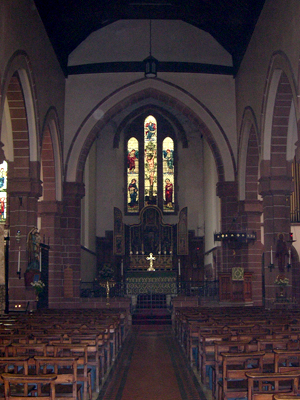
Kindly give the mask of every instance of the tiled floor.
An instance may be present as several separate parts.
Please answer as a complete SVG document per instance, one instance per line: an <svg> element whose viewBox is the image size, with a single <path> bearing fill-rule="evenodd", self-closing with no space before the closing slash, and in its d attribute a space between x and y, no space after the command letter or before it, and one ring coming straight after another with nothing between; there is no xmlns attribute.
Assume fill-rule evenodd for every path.
<svg viewBox="0 0 300 400"><path fill-rule="evenodd" d="M172 333L172 329L170 325L149 325L147 326L134 326L131 335L127 340L106 384L100 394L97 400L204 400L208 400L192 370L187 363L186 358Z"/></svg>

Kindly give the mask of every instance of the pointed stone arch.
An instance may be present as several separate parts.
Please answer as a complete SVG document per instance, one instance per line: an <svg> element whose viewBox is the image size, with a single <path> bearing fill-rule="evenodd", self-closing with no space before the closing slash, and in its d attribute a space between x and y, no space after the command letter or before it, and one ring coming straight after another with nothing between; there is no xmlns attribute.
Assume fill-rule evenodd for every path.
<svg viewBox="0 0 300 400"><path fill-rule="evenodd" d="M289 199L293 189L291 168L292 154L295 148L293 143L299 136L297 129L298 114L295 78L287 56L281 52L276 52L271 60L265 87L265 100L262 106L262 158L260 166L261 173L259 191L263 199L264 233L265 259L265 266L269 265L271 261L271 252L276 254L276 248L279 237L282 235L284 241L289 240L289 233L291 229ZM285 267L275 258L275 271L266 274L266 305L270 304L276 296L276 286L274 282L277 273L285 273Z"/></svg>
<svg viewBox="0 0 300 400"><path fill-rule="evenodd" d="M239 146L238 169L239 191L239 199L241 200L248 199L257 200L258 192L259 165L260 155L260 146L257 122L253 110L250 108L246 108L243 115Z"/></svg>
<svg viewBox="0 0 300 400"><path fill-rule="evenodd" d="M230 180L235 180L236 176L236 167L232 149L225 134L217 120L203 104L189 94L174 86L158 80L150 83L156 87L144 87L149 84L147 80L143 80L139 82L121 89L97 105L87 116L76 133L67 156L66 165L66 177L67 181L73 181L82 182L84 165L91 146L102 128L112 120L120 111L137 105L141 102L151 98L162 102L172 107L175 115L181 113L185 118L189 118L193 123L201 132L207 141L214 156L217 168L219 181ZM95 114L99 115L99 120L95 123Z"/></svg>
<svg viewBox="0 0 300 400"><path fill-rule="evenodd" d="M7 187L8 199L8 215L7 224L10 230L9 281L9 300L11 307L17 302L21 302L25 297L25 287L23 279L19 279L17 272L18 264L17 259L20 252L20 278L22 278L27 266L27 234L32 228L37 226L37 200L41 194L40 173L40 167L38 157L38 137L35 87L29 58L24 52L18 51L11 58L8 63L3 76L3 84L1 88L1 95L3 100L0 111L6 121L5 128L9 131L5 133L10 136L8 142L12 143L13 148L8 161L8 183ZM15 239L18 229L21 233L19 246ZM3 124L0 129L5 129ZM35 295L32 293L33 300Z"/></svg>

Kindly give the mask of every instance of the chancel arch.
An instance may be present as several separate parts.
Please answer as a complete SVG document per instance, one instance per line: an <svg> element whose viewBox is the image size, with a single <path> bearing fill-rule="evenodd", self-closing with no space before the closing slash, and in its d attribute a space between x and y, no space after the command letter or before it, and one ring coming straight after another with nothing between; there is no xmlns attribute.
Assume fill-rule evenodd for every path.
<svg viewBox="0 0 300 400"><path fill-rule="evenodd" d="M205 106L182 90L159 79L150 83L146 80L139 81L125 87L112 94L109 98L99 102L99 103L87 116L76 133L67 154L66 167L66 175L67 181L81 181L85 161L92 143L102 130L112 119L121 114L125 117L139 107L144 102L152 98L161 102L166 109L170 108L180 122L180 115L184 123L189 121L192 122L206 139L214 155L220 181L235 179L235 164L232 149L221 126L216 119Z"/></svg>

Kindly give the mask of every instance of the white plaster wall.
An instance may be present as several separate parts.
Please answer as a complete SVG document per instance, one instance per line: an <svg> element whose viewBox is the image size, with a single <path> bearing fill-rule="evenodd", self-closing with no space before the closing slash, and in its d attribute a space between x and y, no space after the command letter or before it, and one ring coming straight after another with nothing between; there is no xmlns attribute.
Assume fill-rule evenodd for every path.
<svg viewBox="0 0 300 400"><path fill-rule="evenodd" d="M206 113L210 115L224 132L228 139L235 156L237 149L235 107L235 83L233 78L229 76L202 74L177 74L163 73L158 76L164 81L152 80L147 80L147 86L161 87L162 91L168 90L171 93L177 90L181 91L183 96L188 96L189 98L185 105L189 106L197 102L206 109ZM89 114L94 110L96 106L102 102L106 101L105 107L103 107L103 114L109 105L118 100L118 91L136 80L140 80L144 78L142 73L125 73L121 74L115 73L110 74L93 74L69 76L66 83L65 143L64 144L65 154L69 153L70 145L75 135ZM94 125L101 117L101 113L98 109L94 119ZM115 94L115 98L109 98L111 94ZM128 86L125 90L129 91Z"/></svg>
<svg viewBox="0 0 300 400"><path fill-rule="evenodd" d="M36 105L38 109L38 128L42 127L43 120L48 109L52 106L57 110L61 126L63 127L64 107L64 91L65 79L38 13L32 0L10 0L0 2L0 76L3 76L8 62L15 52L20 51L24 52L28 55L31 62L38 102Z"/></svg>
<svg viewBox="0 0 300 400"><path fill-rule="evenodd" d="M205 228L204 232L205 236L205 252L208 252L214 248L218 244L214 242L214 233L220 231L221 216L220 207L220 200L216 193L216 185L218 181L217 173L216 168L215 161L210 149L206 141L204 141L204 188L203 192L204 200L204 220ZM212 259L208 260L205 260L205 264L212 263Z"/></svg>
<svg viewBox="0 0 300 400"><path fill-rule="evenodd" d="M93 33L73 51L68 60L69 65L76 65L94 63L122 61L141 61L149 56L150 44L150 24L149 20L120 20L101 29ZM232 66L232 59L230 54L208 33L186 23L182 21L160 20L152 20L151 25L151 39L152 55L160 61L169 61L192 62Z"/></svg>
<svg viewBox="0 0 300 400"><path fill-rule="evenodd" d="M261 113L262 109L264 91L266 83L267 73L271 58L274 53L278 51L282 51L287 55L293 71L295 82L298 78L298 66L300 50L300 2L297 0L267 0L264 7L236 78L237 92L237 117L238 127L240 127L244 108L248 106L252 107L255 113L260 129L262 126L262 117Z"/></svg>
<svg viewBox="0 0 300 400"><path fill-rule="evenodd" d="M82 201L81 213L82 213L81 239L81 244L88 249L94 252L96 251L96 243L95 239L96 233L96 220L95 216L97 211L96 202L96 145L95 142L89 153L85 166L84 175L85 195Z"/></svg>

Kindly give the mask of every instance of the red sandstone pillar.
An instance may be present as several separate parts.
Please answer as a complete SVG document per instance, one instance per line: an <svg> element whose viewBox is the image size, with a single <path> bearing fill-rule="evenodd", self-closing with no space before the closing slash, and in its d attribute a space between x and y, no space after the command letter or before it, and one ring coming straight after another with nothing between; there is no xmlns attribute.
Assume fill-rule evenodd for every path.
<svg viewBox="0 0 300 400"><path fill-rule="evenodd" d="M240 206L242 218L242 224L247 232L256 232L256 240L245 245L241 250L242 252L241 265L245 270L252 273L252 294L253 304L257 306L262 304L262 261L263 247L261 241L261 223L262 205L262 201L258 200L246 200L240 203Z"/></svg>
<svg viewBox="0 0 300 400"><path fill-rule="evenodd" d="M276 245L280 234L282 234L284 241L289 241L290 223L290 206L289 199L293 189L292 177L288 176L271 176L269 177L262 177L260 180L259 192L263 198L264 228L264 243L265 265L264 269L265 283L265 293L266 307L272 304L275 300L277 288L274 284L276 277L280 272L278 268L278 259L276 256ZM284 273L290 280L291 285L291 273L288 273L284 267ZM271 263L271 259L273 257L274 269L270 270L268 267ZM271 248L272 250L272 257L271 255Z"/></svg>
<svg viewBox="0 0 300 400"><path fill-rule="evenodd" d="M62 243L62 258L63 270L68 266L73 270L73 288L74 300L79 298L80 292L80 269L81 247L80 238L81 240L81 200L85 192L83 183L69 182L64 183L63 212L61 223Z"/></svg>
<svg viewBox="0 0 300 400"><path fill-rule="evenodd" d="M10 247L9 270L9 296L10 308L14 307L14 304L25 304L35 298L33 291L25 290L24 273L27 267L28 262L27 255L27 235L32 228L37 226L37 204L42 192L41 183L39 179L39 162L30 162L30 171L26 170L23 175L19 172L19 168L15 168L14 163L8 163L8 183L7 190L9 202L8 207L8 212L9 216L7 221L10 229ZM20 248L20 275L17 274L18 266L18 256ZM16 241L17 231L20 231L20 243Z"/></svg>
<svg viewBox="0 0 300 400"><path fill-rule="evenodd" d="M48 271L48 302L49 308L58 308L62 301L63 295L63 282L62 259L62 248L61 225L62 206L61 202L55 201L42 201L38 203L38 214L41 219L41 228L40 233L42 238L45 237L45 243L50 245Z"/></svg>

